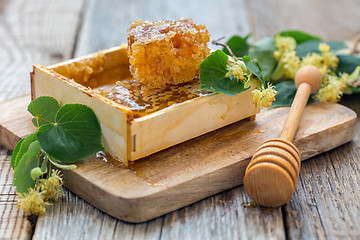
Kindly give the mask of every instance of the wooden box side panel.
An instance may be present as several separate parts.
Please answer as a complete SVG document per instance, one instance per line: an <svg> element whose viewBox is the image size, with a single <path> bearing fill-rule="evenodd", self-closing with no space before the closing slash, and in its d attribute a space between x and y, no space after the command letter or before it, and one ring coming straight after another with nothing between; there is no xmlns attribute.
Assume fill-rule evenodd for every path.
<svg viewBox="0 0 360 240"><path fill-rule="evenodd" d="M129 66L129 60L127 54L127 48L126 44L122 44L121 46L108 49L100 51L99 52L104 54L105 58L105 61L101 67L104 70L111 69L116 67L120 65L125 65ZM88 55L66 61L56 64L49 66L48 68L53 70L56 71L61 71L65 66L65 68L70 65L74 63L79 63L94 60L94 59L99 57L97 53L93 53ZM128 66L127 69L128 71Z"/></svg>
<svg viewBox="0 0 360 240"><path fill-rule="evenodd" d="M129 160L135 160L177 144L201 135L240 120L254 115L259 112L258 108L253 104L251 92L254 88L252 88L242 93L235 96L228 96L221 94L216 94L204 97L200 97L181 104L171 106L154 114L133 120L131 127L131 156Z"/></svg>
<svg viewBox="0 0 360 240"><path fill-rule="evenodd" d="M60 101L61 105L69 103L80 103L86 105L92 109L98 118L102 131L102 142L106 150L115 156L123 160L127 165L127 147L128 123L129 113L124 110L119 109L90 94L86 94L75 87L68 82L64 81L57 77L50 71L35 65L31 83L32 93L32 97L35 98L41 96L51 96Z"/></svg>

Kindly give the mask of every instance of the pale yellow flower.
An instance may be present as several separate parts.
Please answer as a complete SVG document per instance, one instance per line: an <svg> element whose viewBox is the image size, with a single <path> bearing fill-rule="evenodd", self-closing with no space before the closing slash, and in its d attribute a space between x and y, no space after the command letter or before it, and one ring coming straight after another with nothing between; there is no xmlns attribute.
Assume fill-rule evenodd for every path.
<svg viewBox="0 0 360 240"><path fill-rule="evenodd" d="M346 86L347 79L349 75L347 74L343 74L339 77L335 76L328 76L328 79L326 85L321 88L317 93L315 97L317 98L319 102L336 102L340 101L341 97Z"/></svg>
<svg viewBox="0 0 360 240"><path fill-rule="evenodd" d="M307 54L307 56L302 59L302 66L308 65L312 65L318 68L322 74L323 78L323 82L326 82L327 76L331 71L335 71L337 68L339 59L330 51L330 46L325 43L321 43L320 45L319 43L319 50L321 51L321 55L317 54L318 53Z"/></svg>
<svg viewBox="0 0 360 240"><path fill-rule="evenodd" d="M318 48L320 48L318 49L322 52L329 52L330 50L330 46L328 44L324 43L320 43Z"/></svg>
<svg viewBox="0 0 360 240"><path fill-rule="evenodd" d="M284 52L280 59L279 63L283 64L283 71L284 69L283 75L286 77L284 78L293 79L300 66L300 59L297 55L296 57L296 53L293 49L292 51L288 51Z"/></svg>
<svg viewBox="0 0 360 240"><path fill-rule="evenodd" d="M237 60L235 61L229 61L227 66L226 67L227 71L228 71L225 75L226 78L228 78L231 76L233 76L236 80L241 82L244 83L248 80L249 74L243 62Z"/></svg>
<svg viewBox="0 0 360 240"><path fill-rule="evenodd" d="M275 44L277 49L282 52L286 51L290 51L295 49L296 47L296 42L294 38L290 37L286 37L278 35L275 38Z"/></svg>
<svg viewBox="0 0 360 240"><path fill-rule="evenodd" d="M39 182L39 187L41 190L43 194L44 200L47 201L51 200L54 201L58 201L59 197L63 196L64 194L62 190L61 191L61 187L63 183L60 172L57 170L52 170L52 172L48 179L41 179Z"/></svg>
<svg viewBox="0 0 360 240"><path fill-rule="evenodd" d="M294 38L290 37L283 37L279 35L278 34L275 38L275 44L277 49L274 53L274 58L278 61L278 65L272 77L275 81L276 80L283 78L292 79L294 78L296 73L300 66L300 59L296 54L295 47L296 49L296 42Z"/></svg>
<svg viewBox="0 0 360 240"><path fill-rule="evenodd" d="M24 194L20 193L18 194L20 198L17 203L18 208L24 210L25 214L28 215L41 215L45 213L45 205L49 205L44 200L41 192L32 188L30 188L28 193Z"/></svg>
<svg viewBox="0 0 360 240"><path fill-rule="evenodd" d="M268 84L268 86L266 89L263 87L260 89L256 89L252 91L252 99L256 106L261 109L266 108L268 108L272 106L272 102L275 101L275 96L277 93L277 92L271 84Z"/></svg>

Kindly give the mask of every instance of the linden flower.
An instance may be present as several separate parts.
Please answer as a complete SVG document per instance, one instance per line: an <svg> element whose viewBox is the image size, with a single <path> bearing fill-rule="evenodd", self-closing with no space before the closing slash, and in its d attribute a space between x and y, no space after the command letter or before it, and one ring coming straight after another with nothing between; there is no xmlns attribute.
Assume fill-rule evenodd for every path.
<svg viewBox="0 0 360 240"><path fill-rule="evenodd" d="M296 42L294 38L290 37L284 37L277 35L275 39L275 44L277 49L274 53L274 57L278 62L278 64L274 72L273 71L272 79L277 80L284 78L293 79L296 73L300 66L300 58L296 54L295 47L296 49Z"/></svg>
<svg viewBox="0 0 360 240"><path fill-rule="evenodd" d="M338 65L338 59L330 50L330 46L325 43L321 43L318 47L321 53L321 55L320 55L316 53L308 54L303 58L302 62L302 66L307 65L312 65L318 68L322 74L323 78L323 81L326 81L326 75L332 70L336 70Z"/></svg>
<svg viewBox="0 0 360 240"><path fill-rule="evenodd" d="M275 43L277 50L278 51L274 51L274 58L277 60L281 59L279 58L285 53L283 52L292 51L296 48L296 42L294 38L290 37L285 37L278 35L275 38Z"/></svg>
<svg viewBox="0 0 360 240"><path fill-rule="evenodd" d="M296 57L296 53L294 50L292 51L283 52L285 53L281 56L280 63L283 64L284 71L283 74L286 78L290 78L293 79L300 66L300 59L297 55Z"/></svg>
<svg viewBox="0 0 360 240"><path fill-rule="evenodd" d="M248 79L248 73L243 63L242 62L237 60L238 61L233 62L229 61L227 66L226 67L227 71L228 71L225 75L226 78L228 78L231 76L232 76L238 81L242 81L240 82L245 83Z"/></svg>
<svg viewBox="0 0 360 240"><path fill-rule="evenodd" d="M276 48L282 51L284 51L289 50L287 51L294 50L296 47L296 42L294 38L290 37L286 37L278 35L277 35L275 39Z"/></svg>
<svg viewBox="0 0 360 240"><path fill-rule="evenodd" d="M24 210L25 214L30 215L34 214L37 215L41 215L45 213L45 205L49 204L45 202L44 201L42 194L37 190L32 189L34 188L30 188L28 193L24 194L20 193L18 194L20 198L17 203L18 208Z"/></svg>
<svg viewBox="0 0 360 240"><path fill-rule="evenodd" d="M44 200L47 201L49 200L58 201L58 198L64 195L63 190L62 192L61 187L63 183L60 172L57 170L52 170L52 172L48 179L41 179L39 183L39 187L41 190L43 194Z"/></svg>
<svg viewBox="0 0 360 240"><path fill-rule="evenodd" d="M343 92L346 87L346 82L349 75L347 74L342 74L340 78L336 76L329 76L328 79L327 85L326 85L320 89L316 95L316 97L319 101L320 102L338 102L343 94Z"/></svg>
<svg viewBox="0 0 360 240"><path fill-rule="evenodd" d="M312 65L318 68L322 74L323 77L327 72L328 69L327 68L323 63L323 59L322 56L321 56L316 53L315 53L310 54L312 55L308 54L302 59L302 66L308 65Z"/></svg>
<svg viewBox="0 0 360 240"><path fill-rule="evenodd" d="M256 89L252 91L252 99L253 101L256 105L258 107L261 109L266 108L268 108L272 106L272 102L275 100L275 96L277 93L277 92L271 84L268 84L268 86L265 90L264 86L259 90L260 89Z"/></svg>
<svg viewBox="0 0 360 240"><path fill-rule="evenodd" d="M324 43L320 43L318 48L319 48L320 51L324 53L327 52L331 51L330 50L330 46L328 44Z"/></svg>

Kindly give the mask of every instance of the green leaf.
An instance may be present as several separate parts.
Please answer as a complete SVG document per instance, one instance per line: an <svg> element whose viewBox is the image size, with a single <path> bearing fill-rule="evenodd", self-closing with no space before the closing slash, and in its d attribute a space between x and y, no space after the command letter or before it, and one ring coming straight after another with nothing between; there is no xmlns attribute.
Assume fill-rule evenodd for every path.
<svg viewBox="0 0 360 240"><path fill-rule="evenodd" d="M54 159L49 158L49 161L55 166L60 169L65 170L69 170L76 169L77 167L77 166L73 164L71 165L65 165L58 162Z"/></svg>
<svg viewBox="0 0 360 240"><path fill-rule="evenodd" d="M293 80L285 80L274 84L275 87L278 92L275 98L276 99L272 104L272 108L280 107L284 107L291 106L297 90Z"/></svg>
<svg viewBox="0 0 360 240"><path fill-rule="evenodd" d="M34 187L36 181L32 179L31 174L31 170L39 166L39 155L41 151L40 145L38 141L34 141L36 142L31 143L28 149L21 158L15 170L14 175L14 179L13 184L16 188L17 193L26 193L30 187Z"/></svg>
<svg viewBox="0 0 360 240"><path fill-rule="evenodd" d="M200 65L200 77L201 89L214 92L222 93L231 96L235 95L246 90L241 82L236 81L233 77L229 78L225 78L225 74L228 73L226 69L228 57L222 50L218 50L210 54L206 59L204 59Z"/></svg>
<svg viewBox="0 0 360 240"><path fill-rule="evenodd" d="M47 96L41 96L32 101L28 106L28 111L35 117L32 121L35 126L39 127L45 124L54 122L57 111L61 108L57 100L51 97Z"/></svg>
<svg viewBox="0 0 360 240"><path fill-rule="evenodd" d="M247 42L248 38L251 36L250 34L243 38L237 35L231 37L226 44L228 45L236 57L241 57L245 55L248 55L249 50L250 46ZM230 55L229 51L224 47L222 51L229 55Z"/></svg>
<svg viewBox="0 0 360 240"><path fill-rule="evenodd" d="M291 106L292 103L296 93L297 89L295 85L294 80L284 80L286 81L281 81L273 84L278 92L272 105L272 108L283 107L287 107ZM308 101L308 104L314 102L314 100L311 96Z"/></svg>
<svg viewBox="0 0 360 240"><path fill-rule="evenodd" d="M15 148L14 151L13 155L11 159L11 163L14 170L16 169L19 162L23 155L28 151L30 144L36 141L36 133L32 134L20 141ZM14 155L15 152L15 157Z"/></svg>
<svg viewBox="0 0 360 240"><path fill-rule="evenodd" d="M270 80L272 72L274 69L276 65L276 61L274 57L273 56L276 49L275 43L275 39L267 37L255 43L255 44L251 50L251 52L255 59L254 59L258 65L262 72L262 74L265 80L268 81Z"/></svg>
<svg viewBox="0 0 360 240"><path fill-rule="evenodd" d="M290 37L294 38L297 44L300 44L307 41L312 40L321 40L321 38L317 36L314 36L304 32L295 30L291 30L287 31L284 31L277 34L286 37Z"/></svg>
<svg viewBox="0 0 360 240"><path fill-rule="evenodd" d="M360 56L358 55L338 55L339 61L338 66L337 73L340 73L345 72L350 74L355 70L357 66L360 66Z"/></svg>
<svg viewBox="0 0 360 240"><path fill-rule="evenodd" d="M96 153L96 152L104 150L103 146L101 144L101 128L93 111L87 106L80 104L66 104L60 108L55 117L55 123L49 123L41 126L37 133L37 138L39 141L41 146L46 152L46 153L62 162L69 163L74 162Z"/></svg>
<svg viewBox="0 0 360 240"><path fill-rule="evenodd" d="M265 85L264 77L263 76L260 70L260 69L257 64L253 62L251 58L248 56L244 56L243 59L243 61L246 66L255 76L259 78L262 83L263 84Z"/></svg>
<svg viewBox="0 0 360 240"><path fill-rule="evenodd" d="M25 139L21 139L17 144L14 149L11 157L11 166L14 170L16 166L16 158L19 153L20 149L20 147L22 143L24 140Z"/></svg>
<svg viewBox="0 0 360 240"><path fill-rule="evenodd" d="M310 54L314 52L316 53L320 53L318 47L320 43L325 43L329 45L331 51L335 52L339 50L348 48L348 46L344 43L339 41L335 41L325 42L318 40L309 40L311 41L302 42L304 43L298 45L296 49L297 55L298 56L301 58L305 57L309 52Z"/></svg>

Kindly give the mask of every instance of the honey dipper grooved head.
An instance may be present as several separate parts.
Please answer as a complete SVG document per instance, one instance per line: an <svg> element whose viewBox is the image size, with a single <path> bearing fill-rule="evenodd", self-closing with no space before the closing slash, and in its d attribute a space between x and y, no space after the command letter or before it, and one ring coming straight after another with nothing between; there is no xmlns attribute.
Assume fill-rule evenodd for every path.
<svg viewBox="0 0 360 240"><path fill-rule="evenodd" d="M244 179L244 187L251 199L263 206L272 207L278 207L287 203L290 199L294 191L300 168L300 156L298 151L292 143L282 139L272 139L265 142L264 144L260 146L247 167Z"/></svg>
<svg viewBox="0 0 360 240"><path fill-rule="evenodd" d="M295 84L297 88L301 83L306 82L311 85L311 93L315 93L318 89L320 86L322 82L322 75L318 68L314 66L310 65L307 65L302 67L297 71L294 81L295 79Z"/></svg>

